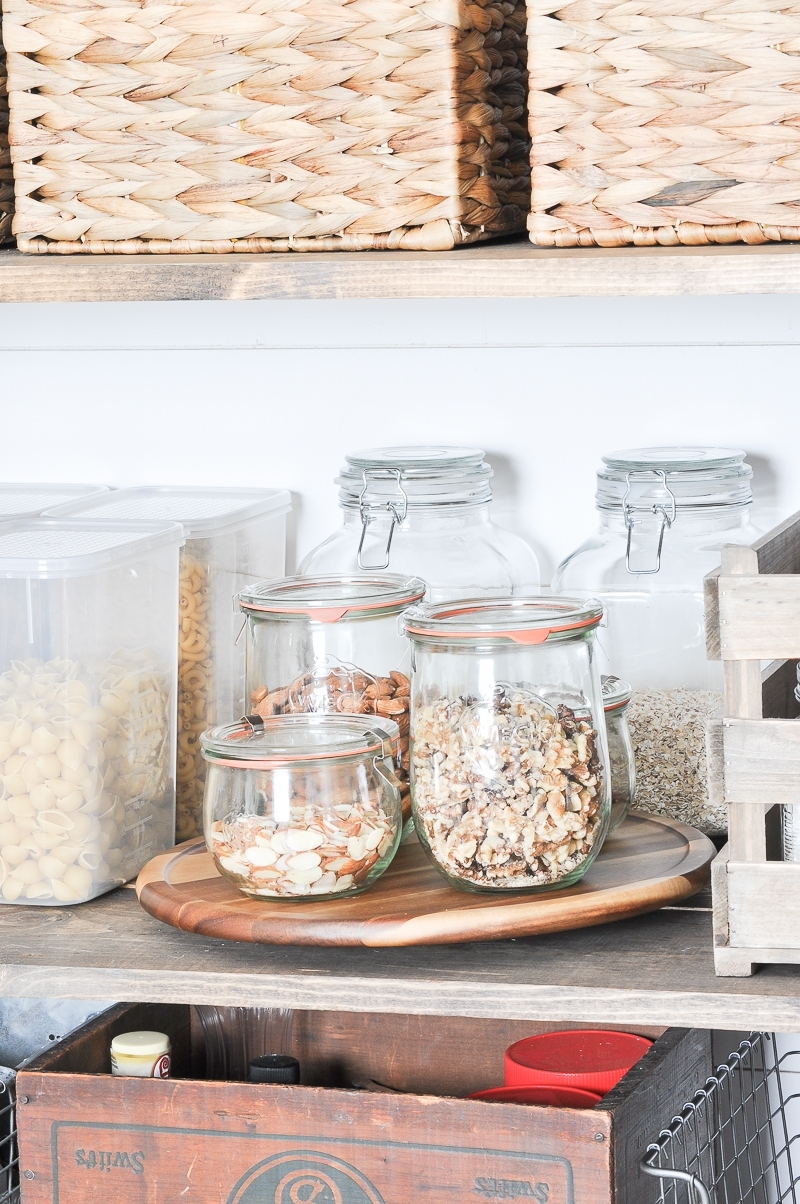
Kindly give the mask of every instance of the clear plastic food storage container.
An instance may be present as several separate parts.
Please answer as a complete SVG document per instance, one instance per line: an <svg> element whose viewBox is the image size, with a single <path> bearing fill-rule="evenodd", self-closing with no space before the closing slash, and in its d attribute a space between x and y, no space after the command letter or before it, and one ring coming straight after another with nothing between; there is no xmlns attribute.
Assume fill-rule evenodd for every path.
<svg viewBox="0 0 800 1204"><path fill-rule="evenodd" d="M634 754L627 719L627 710L633 691L629 684L616 677L603 675L601 679L605 715L612 795L609 832L613 832L623 822L634 803L636 787Z"/></svg>
<svg viewBox="0 0 800 1204"><path fill-rule="evenodd" d="M76 521L34 520L0 525L0 897L4 903L65 904L88 900L133 878L150 858L174 843L176 630L174 622L182 528L176 524L125 525Z"/></svg>
<svg viewBox="0 0 800 1204"><path fill-rule="evenodd" d="M178 696L177 835L179 842L201 834L205 767L199 748L199 737L207 727L236 720L245 712L245 640L239 640L241 621L235 599L239 590L253 579L282 576L285 570L285 526L292 499L286 490L223 489L173 486L128 488L51 512L76 514L122 522L168 520L182 523L186 538L180 568Z"/></svg>
<svg viewBox="0 0 800 1204"><path fill-rule="evenodd" d="M540 579L537 557L526 541L494 524L490 516L492 470L479 449L436 446L367 449L348 456L337 480L344 519L342 527L307 556L299 568L302 574L355 574L382 570L421 577L428 585L428 600L437 601L454 597L538 592Z"/></svg>
<svg viewBox="0 0 800 1204"><path fill-rule="evenodd" d="M263 719L255 715L240 723L213 729L202 736L202 748L208 767L205 791L204 827L206 842L220 872L247 895L293 901L345 897L366 889L384 872L395 854L401 832L400 784L394 773L398 730L390 719L377 723L356 716L302 714Z"/></svg>
<svg viewBox="0 0 800 1204"><path fill-rule="evenodd" d="M397 773L407 794L410 691L410 644L397 624L401 613L424 596L426 586L420 579L383 574L363 574L357 577L294 577L253 585L239 594L240 607L247 617L247 690L250 710L264 717L287 713L332 712L382 716L397 722L400 733L401 766Z"/></svg>
<svg viewBox="0 0 800 1204"><path fill-rule="evenodd" d="M606 455L597 479L597 506L601 517L599 530L560 565L553 581L553 592L601 599L607 618L598 636L602 672L623 676L634 688L628 716L636 759L638 809L668 814L713 835L727 828L727 805L710 803L707 790L706 723L722 706L722 663L706 660L702 578L719 564L723 543L751 544L759 535L752 525L752 472L741 451L717 448L681 447L635 449Z"/></svg>
<svg viewBox="0 0 800 1204"><path fill-rule="evenodd" d="M469 890L534 891L572 884L582 877L598 853L609 825L611 797L601 687L595 652L595 632L603 612L600 603L546 598L538 599L469 599L447 604L423 604L406 611L404 626L412 641L411 784L414 821L420 840L437 866L453 885Z"/></svg>
<svg viewBox="0 0 800 1204"><path fill-rule="evenodd" d="M92 495L110 492L109 487L104 485L35 483L2 483L0 487L0 519L12 517L18 519L39 517L49 508Z"/></svg>

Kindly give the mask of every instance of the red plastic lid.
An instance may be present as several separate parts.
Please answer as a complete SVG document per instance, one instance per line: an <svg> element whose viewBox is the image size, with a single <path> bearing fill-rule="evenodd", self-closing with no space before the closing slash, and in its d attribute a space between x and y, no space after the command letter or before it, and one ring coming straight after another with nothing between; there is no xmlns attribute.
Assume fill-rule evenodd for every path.
<svg viewBox="0 0 800 1204"><path fill-rule="evenodd" d="M600 1094L579 1088L562 1086L503 1086L483 1090L469 1095L469 1099L520 1104L558 1107L589 1108L594 1107L601 1099Z"/></svg>
<svg viewBox="0 0 800 1204"><path fill-rule="evenodd" d="M537 1085L572 1086L606 1094L650 1048L653 1042L641 1036L607 1030L569 1030L537 1035L517 1042L505 1051L505 1085L514 1087Z"/></svg>

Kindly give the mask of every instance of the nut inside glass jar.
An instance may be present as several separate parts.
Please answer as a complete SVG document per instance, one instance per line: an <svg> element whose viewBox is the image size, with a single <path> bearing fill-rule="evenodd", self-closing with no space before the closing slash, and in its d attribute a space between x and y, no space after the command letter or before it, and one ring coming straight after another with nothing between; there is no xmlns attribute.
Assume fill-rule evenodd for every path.
<svg viewBox="0 0 800 1204"><path fill-rule="evenodd" d="M204 812L205 838L220 873L253 898L307 901L346 897L366 889L386 870L396 852L401 830L400 784L395 773L398 736L397 725L384 719L378 727L351 716L293 715L265 719L253 715L240 724L212 730L202 737L203 754L208 764Z"/></svg>
<svg viewBox="0 0 800 1204"><path fill-rule="evenodd" d="M418 607L406 613L406 629L414 644L411 732L412 748L411 774L414 821L419 837L434 863L453 885L472 891L538 891L575 883L595 859L608 829L610 796L602 699L594 654L594 632L603 610L595 605L542 599L478 601Z"/></svg>

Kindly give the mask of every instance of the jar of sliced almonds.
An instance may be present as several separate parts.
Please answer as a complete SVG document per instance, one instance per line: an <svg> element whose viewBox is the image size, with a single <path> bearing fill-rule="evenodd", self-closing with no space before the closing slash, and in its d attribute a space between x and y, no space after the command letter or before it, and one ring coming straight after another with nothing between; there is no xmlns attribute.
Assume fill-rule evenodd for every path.
<svg viewBox="0 0 800 1204"><path fill-rule="evenodd" d="M255 714L235 725L213 729L202 736L201 745L207 768L204 808L205 839L221 874L250 896L306 901L355 895L369 886L386 870L396 851L401 832L400 784L394 771L399 732L392 720L340 714L296 714L263 719Z"/></svg>
<svg viewBox="0 0 800 1204"><path fill-rule="evenodd" d="M247 619L247 688L250 710L265 718L283 714L324 713L372 715L397 721L400 737L400 778L407 799L410 695L408 642L397 625L402 612L425 595L426 585L419 579L386 574L361 574L357 576L290 577L249 587L238 595L240 606Z"/></svg>

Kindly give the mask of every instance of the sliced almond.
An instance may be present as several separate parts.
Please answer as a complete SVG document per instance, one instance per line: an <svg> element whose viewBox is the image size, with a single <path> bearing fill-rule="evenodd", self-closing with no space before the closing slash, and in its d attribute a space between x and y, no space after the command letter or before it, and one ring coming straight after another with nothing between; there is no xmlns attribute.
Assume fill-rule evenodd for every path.
<svg viewBox="0 0 800 1204"><path fill-rule="evenodd" d="M313 828L305 829L291 829L285 833L286 848L298 853L318 848L323 844L325 839L322 833Z"/></svg>
<svg viewBox="0 0 800 1204"><path fill-rule="evenodd" d="M321 856L315 851L311 850L298 853L292 856L287 858L287 869L292 872L299 871L305 871L319 867L321 860Z"/></svg>

